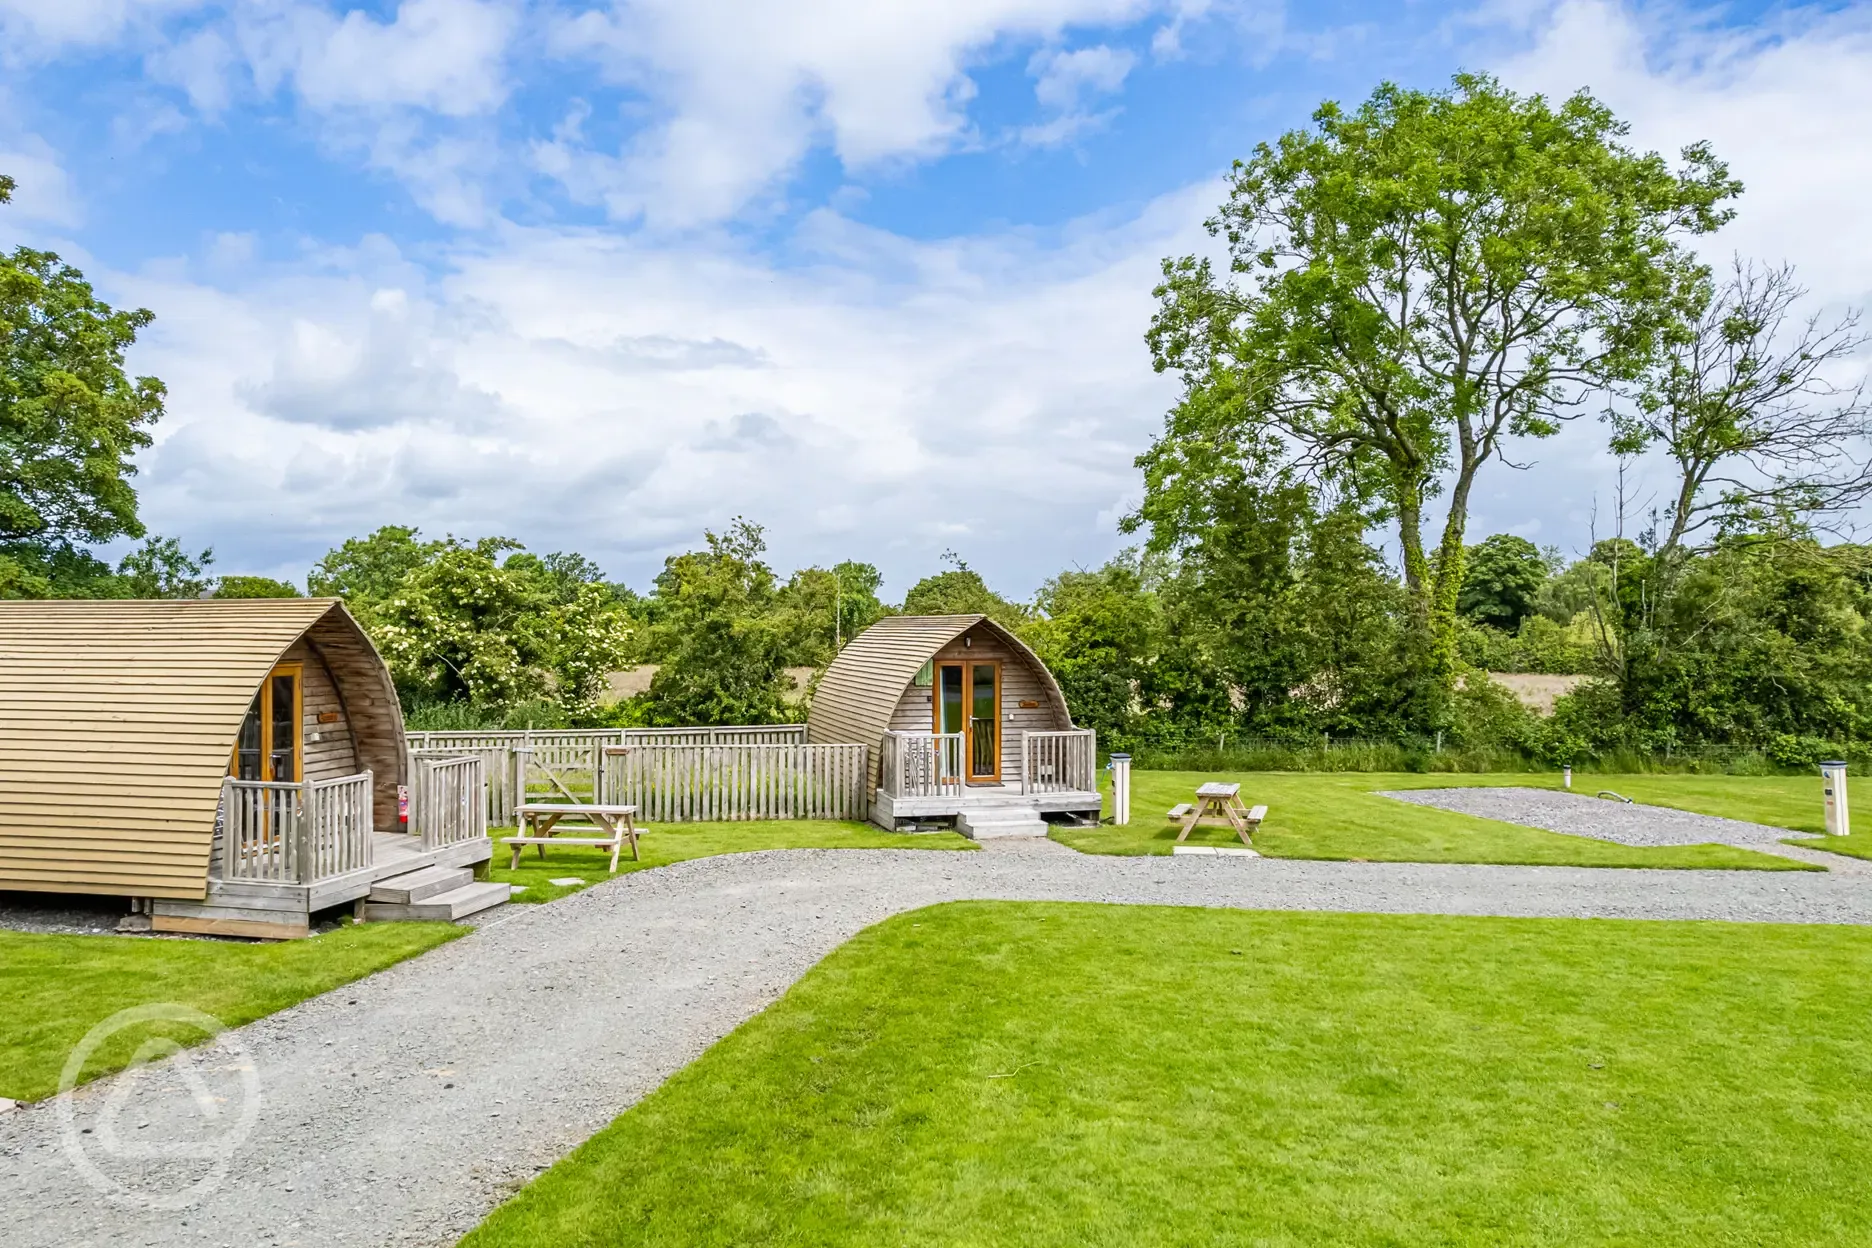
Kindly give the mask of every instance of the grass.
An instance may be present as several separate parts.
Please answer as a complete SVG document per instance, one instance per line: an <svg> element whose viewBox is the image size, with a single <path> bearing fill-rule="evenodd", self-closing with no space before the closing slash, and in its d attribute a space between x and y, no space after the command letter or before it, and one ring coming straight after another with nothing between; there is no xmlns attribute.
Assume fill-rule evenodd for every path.
<svg viewBox="0 0 1872 1248"><path fill-rule="evenodd" d="M89 1029L121 1009L152 1003L180 1003L203 1011L232 1028L353 981L466 933L466 929L439 923L392 923L345 927L306 939L264 945L212 941L34 934L0 931L0 1022L0 1096L32 1101L54 1094L67 1056ZM196 1032L158 1026L126 1029L104 1043L80 1075L82 1083L130 1064L140 1044L158 1034L187 1045L207 1038Z"/></svg>
<svg viewBox="0 0 1872 1248"><path fill-rule="evenodd" d="M1848 927L1239 912L1148 907L961 902L896 917L848 942L787 993L498 1209L463 1246L1255 1244L1266 1248L1542 1245L1859 1245L1872 1241L1872 1206L1860 1197L1872 1159L1872 1031L1872 930Z"/></svg>
<svg viewBox="0 0 1872 1248"><path fill-rule="evenodd" d="M960 850L976 848L971 841L952 833L908 835L887 832L865 823L824 820L761 821L655 825L639 837L641 861L632 861L627 845L619 859L618 874L714 855L786 848L862 848ZM607 878L609 851L577 846L548 846L543 860L536 849L529 846L516 869L507 869L512 853L500 843L500 836L514 834L512 828L491 831L496 845L489 878L526 887L527 891L512 898L519 903L550 901ZM580 885L554 886L550 879L580 877ZM593 830L567 826L565 835L587 835Z"/></svg>
<svg viewBox="0 0 1872 1248"><path fill-rule="evenodd" d="M1806 864L1729 846L1632 847L1403 803L1374 795L1378 790L1508 784L1559 787L1559 777L1481 775L1427 775L1411 773L1250 773L1221 776L1211 772L1132 772L1132 824L1055 830L1053 837L1083 852L1125 855L1167 854L1173 847L1178 828L1162 816L1177 803L1192 801L1195 788L1206 779L1240 781L1245 802L1269 806L1267 818L1253 839L1256 850L1269 857L1339 860L1484 863L1616 867L1814 870ZM1641 777L1594 777L1594 786L1637 788L1633 781L1656 781L1661 789L1680 779L1703 785L1775 783L1748 778L1658 775ZM1240 844L1232 830L1205 824L1190 835L1189 844Z"/></svg>

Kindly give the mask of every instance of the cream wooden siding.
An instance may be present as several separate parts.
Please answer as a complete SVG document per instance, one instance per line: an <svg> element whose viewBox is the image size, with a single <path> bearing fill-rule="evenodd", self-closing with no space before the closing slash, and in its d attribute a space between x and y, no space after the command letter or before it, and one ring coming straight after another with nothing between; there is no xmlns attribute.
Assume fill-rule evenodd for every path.
<svg viewBox="0 0 1872 1248"><path fill-rule="evenodd" d="M1004 711L1012 694L1007 682L1020 670L1040 695L1024 694L1052 713L1047 727L1070 728L1070 715L1056 681L1029 648L996 622L979 615L886 617L852 640L835 659L820 682L808 717L807 740L814 743L853 742L869 748L869 785L875 789L883 733L892 729L927 731L933 726L928 701L918 713L916 698L929 691L910 688L918 669L968 634L972 641L967 653L1003 659ZM1003 742L1004 779L1018 780L1018 753ZM1019 718L1011 727L1020 731L1027 721Z"/></svg>
<svg viewBox="0 0 1872 1248"><path fill-rule="evenodd" d="M303 638L291 647L282 658L282 663L299 663L302 667L302 776L308 782L357 774L360 770L348 718L334 678L322 656ZM320 714L337 714L337 722L319 723Z"/></svg>
<svg viewBox="0 0 1872 1248"><path fill-rule="evenodd" d="M204 896L216 805L239 725L266 675L303 637L338 680L354 728L360 699L367 705L373 735L367 753L385 763L378 785L389 784L391 812L403 774L400 714L387 673L354 621L332 600L0 602L0 888L182 898Z"/></svg>

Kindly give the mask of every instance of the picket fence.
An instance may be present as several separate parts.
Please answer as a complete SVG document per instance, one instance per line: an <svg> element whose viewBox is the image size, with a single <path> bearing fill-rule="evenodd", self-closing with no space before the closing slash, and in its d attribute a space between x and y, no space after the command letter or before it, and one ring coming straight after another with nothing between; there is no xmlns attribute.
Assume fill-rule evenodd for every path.
<svg viewBox="0 0 1872 1248"><path fill-rule="evenodd" d="M632 744L605 747L602 792L604 802L633 805L641 822L697 822L766 819L862 819L866 817L867 751L863 744L724 744L714 745Z"/></svg>

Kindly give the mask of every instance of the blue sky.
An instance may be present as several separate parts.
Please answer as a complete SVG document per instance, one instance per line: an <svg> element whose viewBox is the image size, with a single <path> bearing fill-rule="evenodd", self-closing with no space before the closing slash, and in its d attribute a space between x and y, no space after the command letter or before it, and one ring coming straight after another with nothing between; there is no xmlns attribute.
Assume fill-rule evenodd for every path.
<svg viewBox="0 0 1872 1248"><path fill-rule="evenodd" d="M1708 137L1751 186L1739 221L1710 247L1800 264L1820 308L1863 303L1872 287L1872 5L1686 7L1589 0L1290 5L1252 0L797 0L620 0L586 7L514 0L407 0L357 8L300 0L0 0L0 167L22 183L0 240L55 247L85 268L108 297L158 313L133 362L169 382L170 412L140 467L150 526L217 549L221 569L294 575L339 539L391 521L584 551L640 586L667 554L738 513L767 524L776 564L868 558L901 590L952 548L1009 592L1023 595L1059 567L1100 562L1120 545L1114 522L1136 499L1131 458L1148 444L1173 393L1141 345L1158 260L1208 245L1200 227L1230 160L1303 120L1321 98L1359 99L1384 77L1433 87L1458 68L1490 69L1524 90L1593 89L1632 122L1636 142L1665 150ZM1601 432L1585 424L1530 452L1538 469L1484 478L1476 524L1576 550L1616 524Z"/></svg>

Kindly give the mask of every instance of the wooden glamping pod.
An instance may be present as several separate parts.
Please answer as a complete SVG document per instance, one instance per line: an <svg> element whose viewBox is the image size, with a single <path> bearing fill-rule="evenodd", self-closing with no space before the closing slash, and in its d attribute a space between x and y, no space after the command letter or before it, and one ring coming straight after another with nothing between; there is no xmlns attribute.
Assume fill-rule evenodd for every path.
<svg viewBox="0 0 1872 1248"><path fill-rule="evenodd" d="M0 889L126 896L161 930L269 937L305 935L313 912L364 898L385 881L425 867L459 867L490 858L478 760L421 763L433 813L416 835L399 827L399 787L411 783L401 713L391 678L376 650L344 607L334 600L273 599L222 601L0 601ZM478 817L441 817L434 799L442 782L475 788L453 806Z"/></svg>
<svg viewBox="0 0 1872 1248"><path fill-rule="evenodd" d="M1058 683L1037 656L1009 630L982 615L886 617L856 637L841 651L819 682L808 718L807 740L812 743L857 742L868 746L871 820L888 829L928 819L955 820L958 829L972 836L1044 835L1046 814L1098 817L1094 733L1074 728Z"/></svg>

